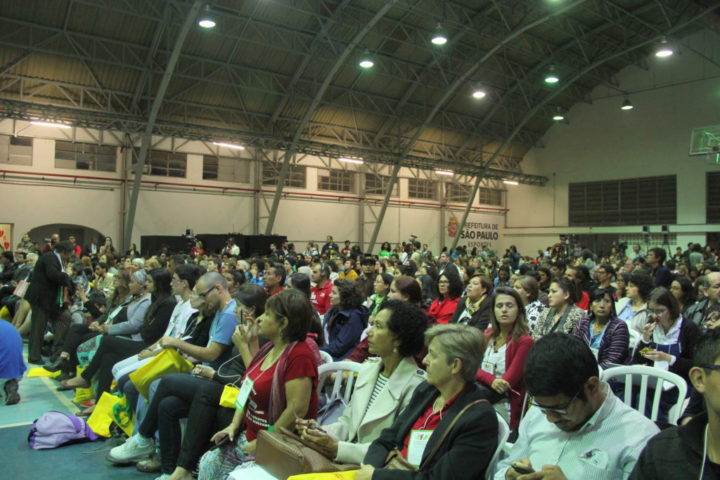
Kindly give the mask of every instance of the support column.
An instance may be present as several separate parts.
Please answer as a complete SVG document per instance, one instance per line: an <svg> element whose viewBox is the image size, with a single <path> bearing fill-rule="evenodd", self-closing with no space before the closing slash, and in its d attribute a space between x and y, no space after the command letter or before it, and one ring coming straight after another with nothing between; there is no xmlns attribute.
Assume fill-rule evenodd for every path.
<svg viewBox="0 0 720 480"><path fill-rule="evenodd" d="M376 222L367 251L371 253L374 249L387 208L390 199L392 194L395 183L396 183L400 168L400 163L398 162L393 167L388 185L387 186L383 203L381 207L379 215L377 217Z"/></svg>

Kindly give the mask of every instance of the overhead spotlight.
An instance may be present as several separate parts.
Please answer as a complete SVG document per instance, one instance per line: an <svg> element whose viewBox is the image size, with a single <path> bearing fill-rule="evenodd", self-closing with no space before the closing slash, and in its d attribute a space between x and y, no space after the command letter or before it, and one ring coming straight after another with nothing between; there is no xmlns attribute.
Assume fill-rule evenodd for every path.
<svg viewBox="0 0 720 480"><path fill-rule="evenodd" d="M473 98L477 99L481 99L485 97L486 96L486 92L482 89L478 88L474 90L472 94Z"/></svg>
<svg viewBox="0 0 720 480"><path fill-rule="evenodd" d="M434 34L431 41L434 45L441 46L447 43L448 39L444 31L440 22L436 26Z"/></svg>
<svg viewBox="0 0 720 480"><path fill-rule="evenodd" d="M665 37L663 37L655 53L655 57L664 58L674 55L674 51L671 44L670 44Z"/></svg>
<svg viewBox="0 0 720 480"><path fill-rule="evenodd" d="M565 120L565 117L560 108L558 107L555 113L552 118L555 121L561 121Z"/></svg>
<svg viewBox="0 0 720 480"><path fill-rule="evenodd" d="M368 49L365 49L365 51L362 56L359 62L359 66L362 68L367 69L371 68L374 66L374 62L372 58Z"/></svg>
<svg viewBox="0 0 720 480"><path fill-rule="evenodd" d="M435 173L439 175L452 176L454 173L452 171L446 170L435 170Z"/></svg>
<svg viewBox="0 0 720 480"><path fill-rule="evenodd" d="M45 121L30 121L30 124L38 126L57 127L55 128L70 129L71 125L66 124L62 123L49 122Z"/></svg>
<svg viewBox="0 0 720 480"><path fill-rule="evenodd" d="M560 79L556 72L555 67L554 65L551 65L544 79L545 83L549 84L553 84L558 83Z"/></svg>
<svg viewBox="0 0 720 480"><path fill-rule="evenodd" d="M519 183L518 181L510 180L503 180L504 185L505 184L512 185L519 185Z"/></svg>
<svg viewBox="0 0 720 480"><path fill-rule="evenodd" d="M357 164L363 164L364 162L362 159L354 158L341 157L341 158L337 159L342 162Z"/></svg>
<svg viewBox="0 0 720 480"><path fill-rule="evenodd" d="M214 17L211 12L209 5L205 5L200 16L198 20L198 24L200 27L208 29L213 28L217 25Z"/></svg>
<svg viewBox="0 0 720 480"><path fill-rule="evenodd" d="M220 142L213 142L214 145L228 148L233 149L241 150L245 150L245 146L230 143Z"/></svg>
<svg viewBox="0 0 720 480"><path fill-rule="evenodd" d="M625 96L625 98L622 104L621 109L621 110L628 111L633 109L634 107L633 105L627 96Z"/></svg>

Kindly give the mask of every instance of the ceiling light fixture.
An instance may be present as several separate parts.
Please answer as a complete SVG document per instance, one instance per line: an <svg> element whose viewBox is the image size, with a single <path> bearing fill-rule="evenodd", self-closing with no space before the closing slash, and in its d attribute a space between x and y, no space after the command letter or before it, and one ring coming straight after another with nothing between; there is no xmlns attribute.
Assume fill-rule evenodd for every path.
<svg viewBox="0 0 720 480"><path fill-rule="evenodd" d="M359 62L359 66L362 68L367 69L371 68L374 66L374 62L372 58L368 49L365 49L365 50Z"/></svg>
<svg viewBox="0 0 720 480"><path fill-rule="evenodd" d="M625 98L622 104L621 109L621 110L626 111L632 110L634 107L633 105L627 96L625 96Z"/></svg>
<svg viewBox="0 0 720 480"><path fill-rule="evenodd" d="M451 176L455 174L451 171L447 170L435 170L435 173L439 175Z"/></svg>
<svg viewBox="0 0 720 480"><path fill-rule="evenodd" d="M659 58L665 58L673 55L674 51L671 45L664 36L661 40L659 45L654 55Z"/></svg>
<svg viewBox="0 0 720 480"><path fill-rule="evenodd" d="M71 125L61 123L57 123L44 121L30 121L31 125L43 126L60 128L65 129L70 129Z"/></svg>
<svg viewBox="0 0 720 480"><path fill-rule="evenodd" d="M198 25L203 28L208 29L213 28L217 25L214 17L211 12L209 5L206 5L203 10L198 20Z"/></svg>
<svg viewBox="0 0 720 480"><path fill-rule="evenodd" d="M503 180L504 185L505 184L512 185L519 185L519 182L514 180Z"/></svg>
<svg viewBox="0 0 720 480"><path fill-rule="evenodd" d="M548 84L553 84L558 83L560 79L556 72L555 67L554 65L551 65L549 69L547 74L544 79L544 82Z"/></svg>
<svg viewBox="0 0 720 480"><path fill-rule="evenodd" d="M444 31L440 22L436 26L434 34L431 41L434 45L441 46L447 43L448 39Z"/></svg>
<svg viewBox="0 0 720 480"><path fill-rule="evenodd" d="M219 146L228 148L233 149L241 150L245 150L245 146L230 143L218 142L213 142L213 144Z"/></svg>
<svg viewBox="0 0 720 480"><path fill-rule="evenodd" d="M555 121L561 121L565 120L565 117L560 108L559 106L556 110L556 111L552 118Z"/></svg>
<svg viewBox="0 0 720 480"><path fill-rule="evenodd" d="M481 99L485 97L486 96L486 92L484 90L477 88L479 89L474 90L472 94L473 98L477 99Z"/></svg>
<svg viewBox="0 0 720 480"><path fill-rule="evenodd" d="M358 164L362 164L365 162L361 159L359 159L343 157L338 159L339 161L349 163Z"/></svg>

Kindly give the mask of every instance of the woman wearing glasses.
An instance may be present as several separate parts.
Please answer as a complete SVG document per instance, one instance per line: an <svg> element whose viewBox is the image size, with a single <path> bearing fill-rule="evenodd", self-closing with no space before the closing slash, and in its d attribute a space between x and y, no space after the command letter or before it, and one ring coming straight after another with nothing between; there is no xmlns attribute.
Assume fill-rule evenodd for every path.
<svg viewBox="0 0 720 480"><path fill-rule="evenodd" d="M438 290L439 296L430 304L429 312L435 319L437 324L448 324L451 320L455 312L464 288L463 283L458 273L456 268L446 268L438 281Z"/></svg>

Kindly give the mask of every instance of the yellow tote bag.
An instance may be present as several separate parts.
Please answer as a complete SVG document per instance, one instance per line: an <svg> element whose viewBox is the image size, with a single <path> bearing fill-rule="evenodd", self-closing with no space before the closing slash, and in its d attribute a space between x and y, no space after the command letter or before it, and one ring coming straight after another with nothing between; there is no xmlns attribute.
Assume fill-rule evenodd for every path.
<svg viewBox="0 0 720 480"><path fill-rule="evenodd" d="M239 388L233 384L225 385L223 390L219 404L220 406L234 409L236 400L239 393Z"/></svg>
<svg viewBox="0 0 720 480"><path fill-rule="evenodd" d="M110 427L113 422L113 415L114 407L123 401L124 397L120 394L111 394L104 391L87 421L88 425L97 435L105 437L111 437Z"/></svg>
<svg viewBox="0 0 720 480"><path fill-rule="evenodd" d="M351 470L347 471L335 472L320 473L316 473L302 474L290 476L287 480L354 480L356 475L357 470Z"/></svg>
<svg viewBox="0 0 720 480"><path fill-rule="evenodd" d="M184 358L175 349L166 348L156 356L152 360L129 375L130 379L136 387L139 393L148 400L149 394L149 388L152 382L168 374L177 373L185 373L189 371L193 368L193 364Z"/></svg>
<svg viewBox="0 0 720 480"><path fill-rule="evenodd" d="M73 399L73 403L79 403L94 399L93 386L85 388L76 388ZM85 368L78 365L76 368L76 376L80 376L85 369Z"/></svg>

